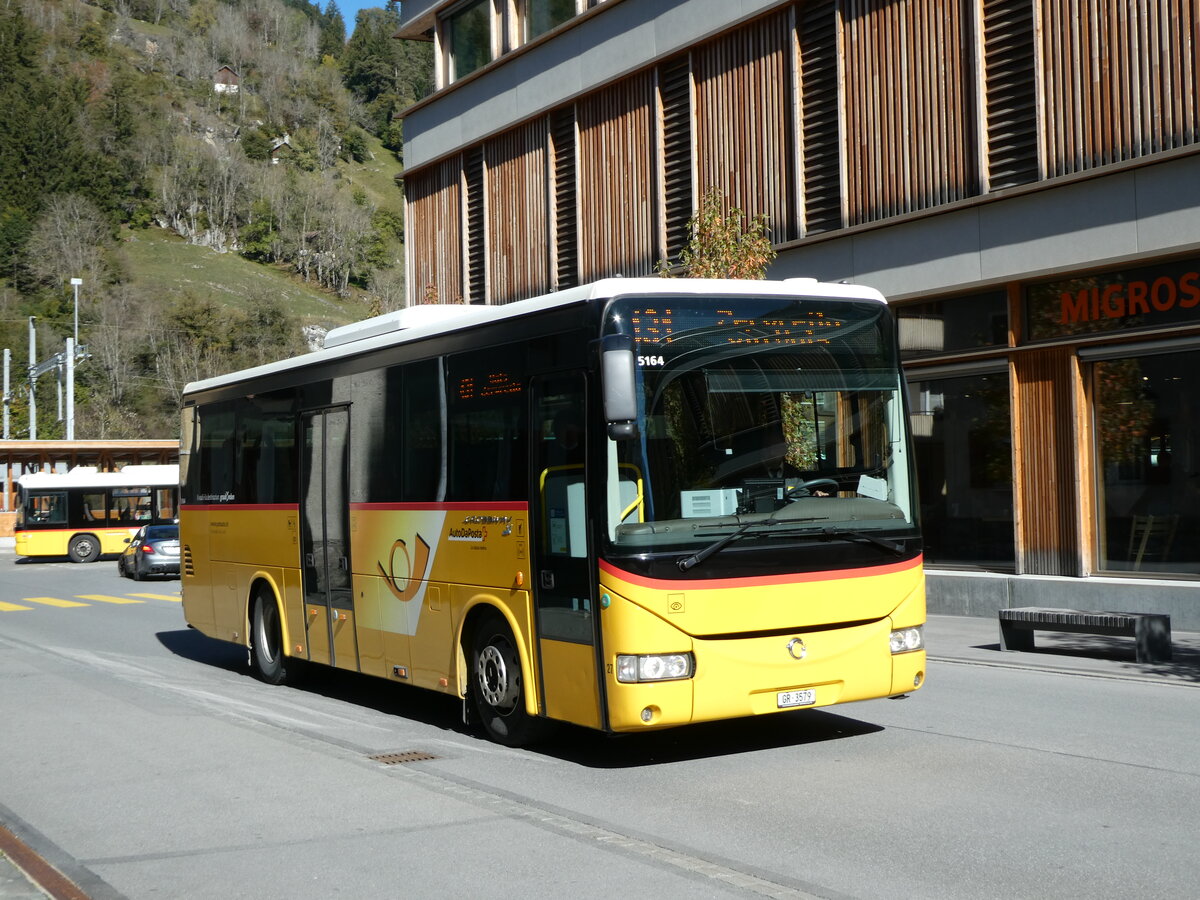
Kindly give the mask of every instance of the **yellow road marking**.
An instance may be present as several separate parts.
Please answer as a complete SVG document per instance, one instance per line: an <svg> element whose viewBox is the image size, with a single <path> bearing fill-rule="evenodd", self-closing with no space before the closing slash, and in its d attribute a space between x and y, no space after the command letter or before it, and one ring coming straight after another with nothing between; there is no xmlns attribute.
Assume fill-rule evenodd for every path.
<svg viewBox="0 0 1200 900"><path fill-rule="evenodd" d="M147 593L134 593L129 596L151 599L154 599L177 602L181 602L181 595L171 595Z"/></svg>
<svg viewBox="0 0 1200 900"><path fill-rule="evenodd" d="M81 599L116 604L139 604L145 602L142 600L106 595L75 595Z"/></svg>
<svg viewBox="0 0 1200 900"><path fill-rule="evenodd" d="M63 608L78 607L84 607L90 604L50 597L32 597L30 598L23 598L23 602L32 603Z"/></svg>
<svg viewBox="0 0 1200 900"><path fill-rule="evenodd" d="M31 610L31 607L0 601L0 611L6 612L9 611L14 611Z"/></svg>

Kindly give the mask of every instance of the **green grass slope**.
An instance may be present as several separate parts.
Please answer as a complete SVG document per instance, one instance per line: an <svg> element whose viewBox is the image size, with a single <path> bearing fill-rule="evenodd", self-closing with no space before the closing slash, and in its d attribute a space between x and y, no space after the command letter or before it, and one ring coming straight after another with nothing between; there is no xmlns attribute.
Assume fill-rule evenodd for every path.
<svg viewBox="0 0 1200 900"><path fill-rule="evenodd" d="M122 247L131 283L138 289L167 298L187 294L244 310L250 297L272 296L284 301L289 312L304 325L319 325L327 328L359 320L367 315L367 307L358 299L341 300L313 285L306 284L286 270L256 263L232 253L217 253L207 247L188 244L171 233L155 228L123 232Z"/></svg>

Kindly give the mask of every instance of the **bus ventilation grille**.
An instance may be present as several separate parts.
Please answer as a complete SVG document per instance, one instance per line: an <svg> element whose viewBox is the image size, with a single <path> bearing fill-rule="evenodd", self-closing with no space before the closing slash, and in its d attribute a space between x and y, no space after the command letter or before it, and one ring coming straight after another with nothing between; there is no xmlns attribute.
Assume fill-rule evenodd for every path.
<svg viewBox="0 0 1200 900"><path fill-rule="evenodd" d="M394 765L439 759L437 756L421 751L405 751L407 752L388 753L369 756L371 760L379 762L385 765Z"/></svg>
<svg viewBox="0 0 1200 900"><path fill-rule="evenodd" d="M190 546L184 544L182 554L182 570L184 575L190 577L195 575L193 558Z"/></svg>

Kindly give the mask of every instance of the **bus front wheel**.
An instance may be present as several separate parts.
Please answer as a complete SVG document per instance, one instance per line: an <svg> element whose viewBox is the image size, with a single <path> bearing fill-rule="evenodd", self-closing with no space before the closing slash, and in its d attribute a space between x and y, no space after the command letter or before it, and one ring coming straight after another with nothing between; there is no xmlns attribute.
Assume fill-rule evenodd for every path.
<svg viewBox="0 0 1200 900"><path fill-rule="evenodd" d="M282 647L282 634L278 607L273 598L260 593L255 596L252 614L252 651L251 656L255 674L263 681L269 684L280 684L287 678Z"/></svg>
<svg viewBox="0 0 1200 900"><path fill-rule="evenodd" d="M542 735L544 723L527 712L520 656L510 628L499 614L492 612L484 615L475 628L471 654L471 694L476 712L490 738L505 746L520 746L534 741Z"/></svg>
<svg viewBox="0 0 1200 900"><path fill-rule="evenodd" d="M95 561L100 555L100 541L94 536L87 533L73 536L68 547L68 555L72 562L83 563Z"/></svg>

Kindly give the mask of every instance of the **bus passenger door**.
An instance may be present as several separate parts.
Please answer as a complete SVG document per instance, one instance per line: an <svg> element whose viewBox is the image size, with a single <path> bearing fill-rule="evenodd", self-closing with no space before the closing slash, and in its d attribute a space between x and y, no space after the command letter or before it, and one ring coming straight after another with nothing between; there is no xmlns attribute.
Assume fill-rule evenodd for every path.
<svg viewBox="0 0 1200 900"><path fill-rule="evenodd" d="M594 595L595 573L591 565L586 497L586 393L582 374L534 379L531 448L531 543L534 549L534 593L542 707L549 717L595 728L602 727L596 650L597 642L596 599Z"/></svg>
<svg viewBox="0 0 1200 900"><path fill-rule="evenodd" d="M354 615L350 557L348 488L349 476L349 408L342 406L306 413L302 417L303 430L301 486L301 556L306 619L308 658L313 661L358 671L358 657Z"/></svg>

